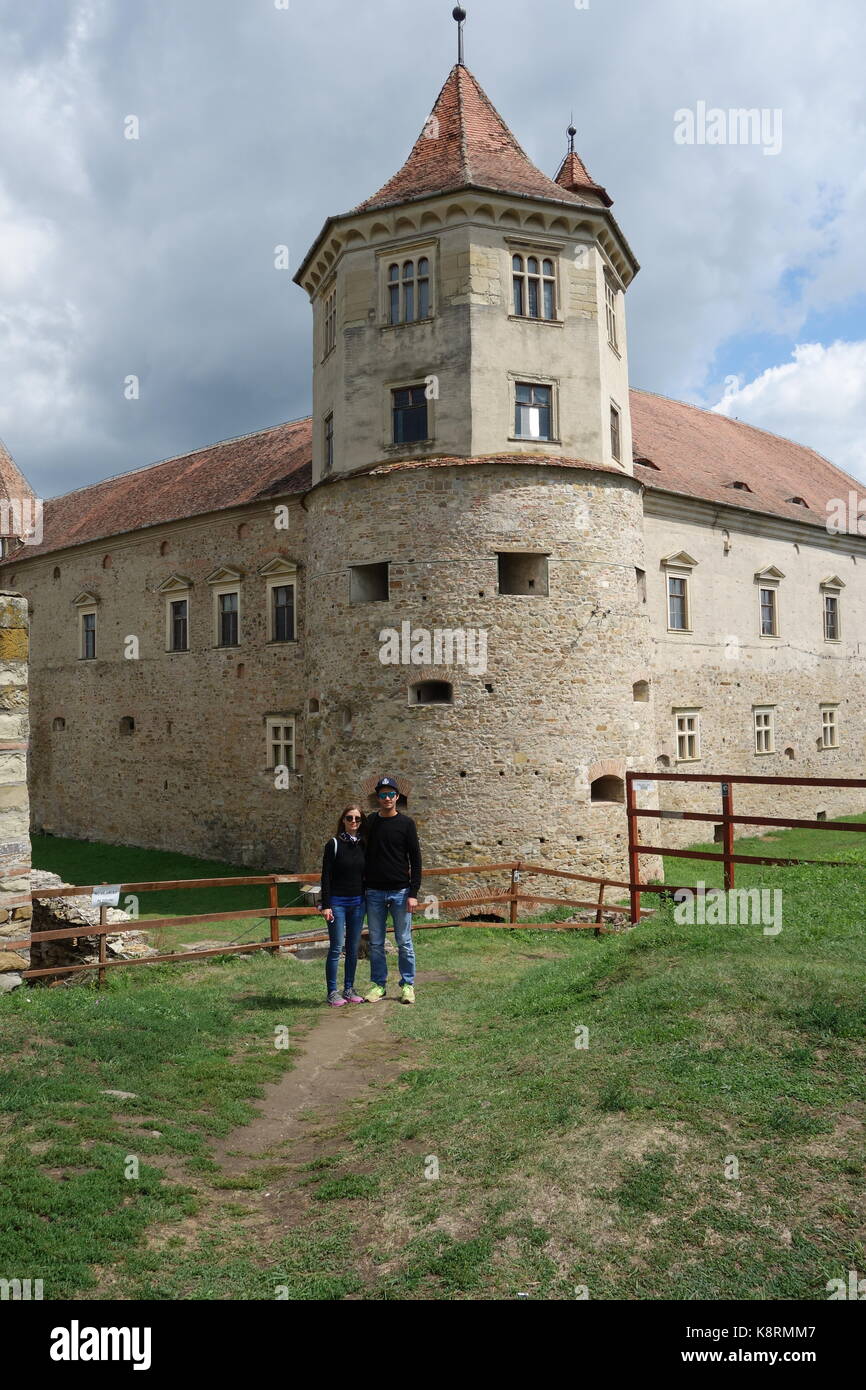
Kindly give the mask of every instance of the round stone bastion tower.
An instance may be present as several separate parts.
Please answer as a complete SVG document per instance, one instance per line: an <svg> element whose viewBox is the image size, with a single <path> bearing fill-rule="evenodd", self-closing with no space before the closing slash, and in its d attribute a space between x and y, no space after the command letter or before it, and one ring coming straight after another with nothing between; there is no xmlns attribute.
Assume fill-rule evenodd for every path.
<svg viewBox="0 0 866 1390"><path fill-rule="evenodd" d="M372 199L327 222L295 279L309 292L314 311L313 486L307 496L307 692L303 863L313 865L343 803L355 797L367 809L378 774L395 777L418 824L427 865L499 863L519 859L577 871L626 875L625 771L654 763L649 627L645 614L641 485L633 478L624 293L639 267L610 210L611 200L571 147L554 181L534 167L462 61L451 72L405 165ZM423 891L461 897L467 881L431 881Z"/></svg>

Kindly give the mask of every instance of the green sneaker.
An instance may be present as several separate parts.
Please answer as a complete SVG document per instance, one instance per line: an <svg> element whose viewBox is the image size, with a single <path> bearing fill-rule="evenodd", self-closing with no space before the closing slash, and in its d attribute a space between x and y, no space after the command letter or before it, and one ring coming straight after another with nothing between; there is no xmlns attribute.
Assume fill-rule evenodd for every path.
<svg viewBox="0 0 866 1390"><path fill-rule="evenodd" d="M386 987L374 984L370 990L364 998L364 1002L377 1002L386 996Z"/></svg>
<svg viewBox="0 0 866 1390"><path fill-rule="evenodd" d="M408 1004L413 1004L416 1002L415 991L413 986L405 983L401 988L401 1002Z"/></svg>

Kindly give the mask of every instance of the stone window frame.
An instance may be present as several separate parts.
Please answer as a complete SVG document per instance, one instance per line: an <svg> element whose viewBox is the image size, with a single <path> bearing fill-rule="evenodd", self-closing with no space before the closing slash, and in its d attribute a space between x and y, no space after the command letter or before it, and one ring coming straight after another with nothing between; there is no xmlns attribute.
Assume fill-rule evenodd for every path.
<svg viewBox="0 0 866 1390"><path fill-rule="evenodd" d="M323 476L330 475L333 470L335 455L334 411L330 410L323 418L323 451L322 472Z"/></svg>
<svg viewBox="0 0 866 1390"><path fill-rule="evenodd" d="M821 735L819 745L819 751L831 751L840 748L839 727L839 720L838 716L839 708L838 702L821 702L819 709L821 717ZM828 731L832 733L834 742L827 742L825 737Z"/></svg>
<svg viewBox="0 0 866 1390"><path fill-rule="evenodd" d="M772 640L778 640L781 636L781 615L780 592L781 581L786 577L775 565L770 565L755 573L754 580L758 590L758 607L757 616L759 637ZM772 606L774 626L771 632L764 632L763 610L764 606L763 595L764 590L773 594L773 602Z"/></svg>
<svg viewBox="0 0 866 1390"><path fill-rule="evenodd" d="M98 607L99 601L98 596L90 592L85 591L77 596L72 602L78 614L77 631L77 641L78 661L94 661L98 659ZM93 656L89 657L85 655L85 637L84 618L92 615L94 619L93 632L94 636L93 645Z"/></svg>
<svg viewBox="0 0 866 1390"><path fill-rule="evenodd" d="M661 567L665 576L665 619L667 632L672 635L692 635L694 631L692 605L692 571L699 562L684 550L661 560ZM671 627L670 583L671 579L684 581L683 597L685 625L681 627Z"/></svg>
<svg viewBox="0 0 866 1390"><path fill-rule="evenodd" d="M379 291L379 323L381 331L395 331L411 329L434 321L438 316L439 237L426 237L409 242L378 249L376 253ZM400 268L401 306L403 301L403 268L408 261L412 261L414 270L413 284L415 288L417 306L418 261L426 258L430 265L426 279L428 283L428 314L424 317L392 322L390 314L390 269L396 263Z"/></svg>
<svg viewBox="0 0 866 1390"><path fill-rule="evenodd" d="M506 235L504 239L507 262L507 272L504 282L507 287L506 301L509 310L508 319L520 324L532 324L549 327L564 325L563 257L567 245L560 240L549 240L542 235ZM517 255L522 256L525 264L528 256L534 256L541 262L548 259L553 261L554 275L554 318L536 317L516 313L514 295L514 281L513 258ZM543 277L540 273L539 280L543 282ZM536 384L547 384L544 380ZM511 418L514 419L513 405Z"/></svg>
<svg viewBox="0 0 866 1390"><path fill-rule="evenodd" d="M225 651L235 651L243 645L243 624L244 612L243 589L243 572L233 567L222 567L209 575L206 582L210 585L212 593L212 644L215 649ZM238 598L237 615L237 643L229 645L221 643L220 611L219 598L230 593L237 593Z"/></svg>
<svg viewBox="0 0 866 1390"><path fill-rule="evenodd" d="M289 772L294 773L298 772L297 728L297 717L293 714L274 714L264 716L266 743L266 771L275 772L280 766L285 766ZM275 762L274 757L274 742L279 742L282 746L291 748L291 761ZM274 740L273 731L278 728L291 730L291 740Z"/></svg>
<svg viewBox="0 0 866 1390"><path fill-rule="evenodd" d="M337 281L334 275L320 293L320 316L322 351L321 362L325 361L335 349L337 337Z"/></svg>
<svg viewBox="0 0 866 1390"><path fill-rule="evenodd" d="M755 756L765 756L776 753L776 707L771 705L752 705L753 718L754 752ZM758 722L767 718L766 724ZM768 746L761 746L763 742Z"/></svg>
<svg viewBox="0 0 866 1390"><path fill-rule="evenodd" d="M556 377L539 375L529 372L508 371L507 377L509 396L509 442L542 446L561 446L560 429L560 379ZM529 436L515 434L517 401L516 397L518 385L548 387L551 391L550 422L551 433L549 437L535 439Z"/></svg>
<svg viewBox="0 0 866 1390"><path fill-rule="evenodd" d="M164 648L167 654L186 654L191 650L191 605L190 601L192 584L192 580L183 575L173 575L160 586L158 591L164 595ZM175 648L172 644L172 620L171 605L178 601L187 601L187 646L183 648Z"/></svg>
<svg viewBox="0 0 866 1390"><path fill-rule="evenodd" d="M701 711L700 707L674 707L674 729L676 748L675 762L696 762L702 760L702 746ZM694 740L694 754L681 756L681 739L686 739L685 747L688 748L688 740L692 736ZM680 720L694 719L694 726L690 730L688 727L680 728Z"/></svg>
<svg viewBox="0 0 866 1390"><path fill-rule="evenodd" d="M259 568L258 574L265 579L266 597L267 645L282 648L299 643L298 602L299 595L298 568L296 563L282 556L276 556ZM278 639L275 635L275 612L273 600L274 589L288 586L294 590L293 615L293 635L286 639Z"/></svg>
<svg viewBox="0 0 866 1390"><path fill-rule="evenodd" d="M841 626L841 590L845 587L845 583L839 577L834 575L822 581L819 587L822 598L822 622L823 638L825 642L836 644L840 643L842 639ZM828 636L828 628L827 617L828 613L827 604L828 599L835 599L836 636Z"/></svg>
<svg viewBox="0 0 866 1390"><path fill-rule="evenodd" d="M620 355L618 337L618 324L619 316L618 312L620 291L610 271L606 265L603 272L606 322L608 339L608 345L619 358Z"/></svg>
<svg viewBox="0 0 866 1390"><path fill-rule="evenodd" d="M610 439L611 457L614 463L622 468L623 434L623 410L614 398L610 398L609 402L610 408ZM613 444L616 439L616 450Z"/></svg>

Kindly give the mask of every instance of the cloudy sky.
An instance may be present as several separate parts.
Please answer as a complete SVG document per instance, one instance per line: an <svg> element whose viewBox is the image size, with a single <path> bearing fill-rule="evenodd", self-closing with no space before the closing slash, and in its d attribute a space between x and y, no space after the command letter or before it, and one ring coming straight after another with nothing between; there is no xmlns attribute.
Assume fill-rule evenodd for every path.
<svg viewBox="0 0 866 1390"><path fill-rule="evenodd" d="M0 0L0 435L38 492L48 496L225 438L307 414L310 406L310 310L305 296L274 263L274 246L287 243L295 269L328 214L346 211L378 188L404 161L457 54L451 0L29 0ZM726 412L810 445L866 481L866 83L866 6L856 0L552 0L468 0L467 62L534 161L552 175L560 162L572 109L584 161L615 199L614 211L643 268L628 296L631 384ZM733 144L713 110L765 109L767 139ZM700 134L702 102L708 143L681 143L690 111ZM140 399L126 400L123 382L139 377ZM139 139L125 139L129 116L138 118Z"/></svg>

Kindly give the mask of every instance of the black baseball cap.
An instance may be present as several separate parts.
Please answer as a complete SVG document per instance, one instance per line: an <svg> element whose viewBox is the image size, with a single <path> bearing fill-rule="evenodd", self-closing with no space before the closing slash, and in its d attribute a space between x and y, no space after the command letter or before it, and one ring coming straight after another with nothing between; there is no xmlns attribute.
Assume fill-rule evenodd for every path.
<svg viewBox="0 0 866 1390"><path fill-rule="evenodd" d="M383 789L392 789L399 794L399 788L395 779L383 775L376 784L375 791L378 792Z"/></svg>

